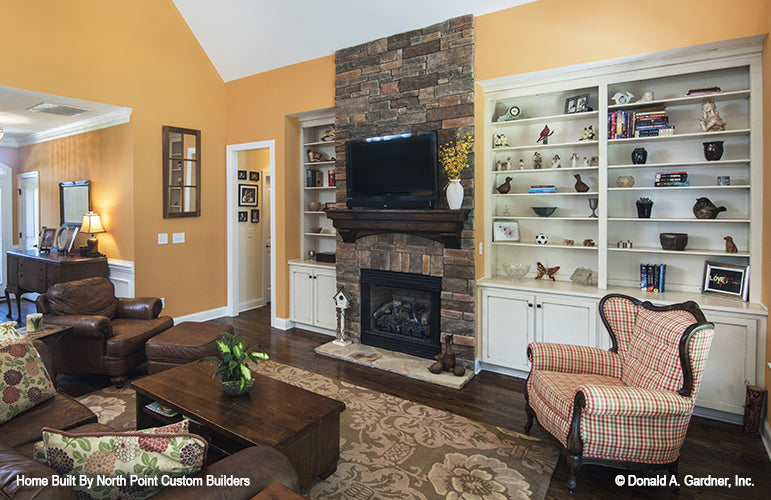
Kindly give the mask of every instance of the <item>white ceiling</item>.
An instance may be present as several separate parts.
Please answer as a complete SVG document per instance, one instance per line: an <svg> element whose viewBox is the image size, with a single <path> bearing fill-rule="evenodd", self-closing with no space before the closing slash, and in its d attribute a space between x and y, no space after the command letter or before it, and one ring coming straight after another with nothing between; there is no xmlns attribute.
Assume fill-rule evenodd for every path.
<svg viewBox="0 0 771 500"><path fill-rule="evenodd" d="M172 0L224 81L230 81L284 66L334 54L338 49L345 48L414 29L419 29L458 16L468 14L479 15L531 2L536 0L299 0L287 1L265 0Z"/></svg>

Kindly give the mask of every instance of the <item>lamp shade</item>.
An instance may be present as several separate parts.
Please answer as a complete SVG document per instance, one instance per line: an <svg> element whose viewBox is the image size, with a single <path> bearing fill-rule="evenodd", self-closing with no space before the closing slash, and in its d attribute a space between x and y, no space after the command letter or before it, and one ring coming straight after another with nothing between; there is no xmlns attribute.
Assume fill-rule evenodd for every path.
<svg viewBox="0 0 771 500"><path fill-rule="evenodd" d="M89 211L88 213L83 215L82 224L80 230L83 232L92 234L106 232L102 224L101 220L100 215Z"/></svg>

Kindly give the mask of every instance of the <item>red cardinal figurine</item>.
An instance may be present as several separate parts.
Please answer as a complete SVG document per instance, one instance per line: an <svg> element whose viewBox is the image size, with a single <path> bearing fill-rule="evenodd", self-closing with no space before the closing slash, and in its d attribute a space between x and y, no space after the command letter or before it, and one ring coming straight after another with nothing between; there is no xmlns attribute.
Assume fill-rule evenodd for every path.
<svg viewBox="0 0 771 500"><path fill-rule="evenodd" d="M540 132L540 135L537 141L537 143L543 141L543 145L548 143L548 137L552 135L554 132L549 129L548 125L545 125L544 129Z"/></svg>

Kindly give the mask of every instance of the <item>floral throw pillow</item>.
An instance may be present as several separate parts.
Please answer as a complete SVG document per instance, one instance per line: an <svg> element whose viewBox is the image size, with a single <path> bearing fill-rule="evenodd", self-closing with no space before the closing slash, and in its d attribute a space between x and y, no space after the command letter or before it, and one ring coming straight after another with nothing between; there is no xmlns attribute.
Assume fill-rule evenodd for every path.
<svg viewBox="0 0 771 500"><path fill-rule="evenodd" d="M0 423L4 423L19 414L54 396L56 391L45 367L37 351L28 338L23 338L12 343L0 347Z"/></svg>
<svg viewBox="0 0 771 500"><path fill-rule="evenodd" d="M15 329L16 323L15 321L8 321L0 324L0 348L5 347L5 346L18 341L22 338L22 335Z"/></svg>
<svg viewBox="0 0 771 500"><path fill-rule="evenodd" d="M170 432L149 433L145 431L93 433L70 433L44 427L43 436L47 464L61 476L68 479L79 498L88 499L128 498L143 499L155 494L169 484L175 484L175 479L198 472L204 464L208 443L201 437L193 434Z"/></svg>

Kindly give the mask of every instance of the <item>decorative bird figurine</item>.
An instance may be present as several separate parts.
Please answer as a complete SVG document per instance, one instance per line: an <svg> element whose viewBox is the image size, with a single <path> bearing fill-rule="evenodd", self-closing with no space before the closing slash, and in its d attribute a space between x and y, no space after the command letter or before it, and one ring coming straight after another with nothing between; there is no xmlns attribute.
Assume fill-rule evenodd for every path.
<svg viewBox="0 0 771 500"><path fill-rule="evenodd" d="M726 253L738 253L738 249L736 245L731 236L725 236L724 239L726 243L725 245L726 249Z"/></svg>
<svg viewBox="0 0 771 500"><path fill-rule="evenodd" d="M506 177L506 178L505 182L500 185L496 188L499 193L502 194L508 194L511 189L511 183L512 177Z"/></svg>
<svg viewBox="0 0 771 500"><path fill-rule="evenodd" d="M548 125L545 125L544 129L540 132L540 135L536 142L538 143L542 141L544 145L545 144L548 144L548 137L550 137L554 132L549 129Z"/></svg>
<svg viewBox="0 0 771 500"><path fill-rule="evenodd" d="M554 275L560 268L560 266L556 266L554 267L548 268L541 263L542 262L537 262L537 275L534 279L538 279L544 276L546 276L556 282Z"/></svg>

